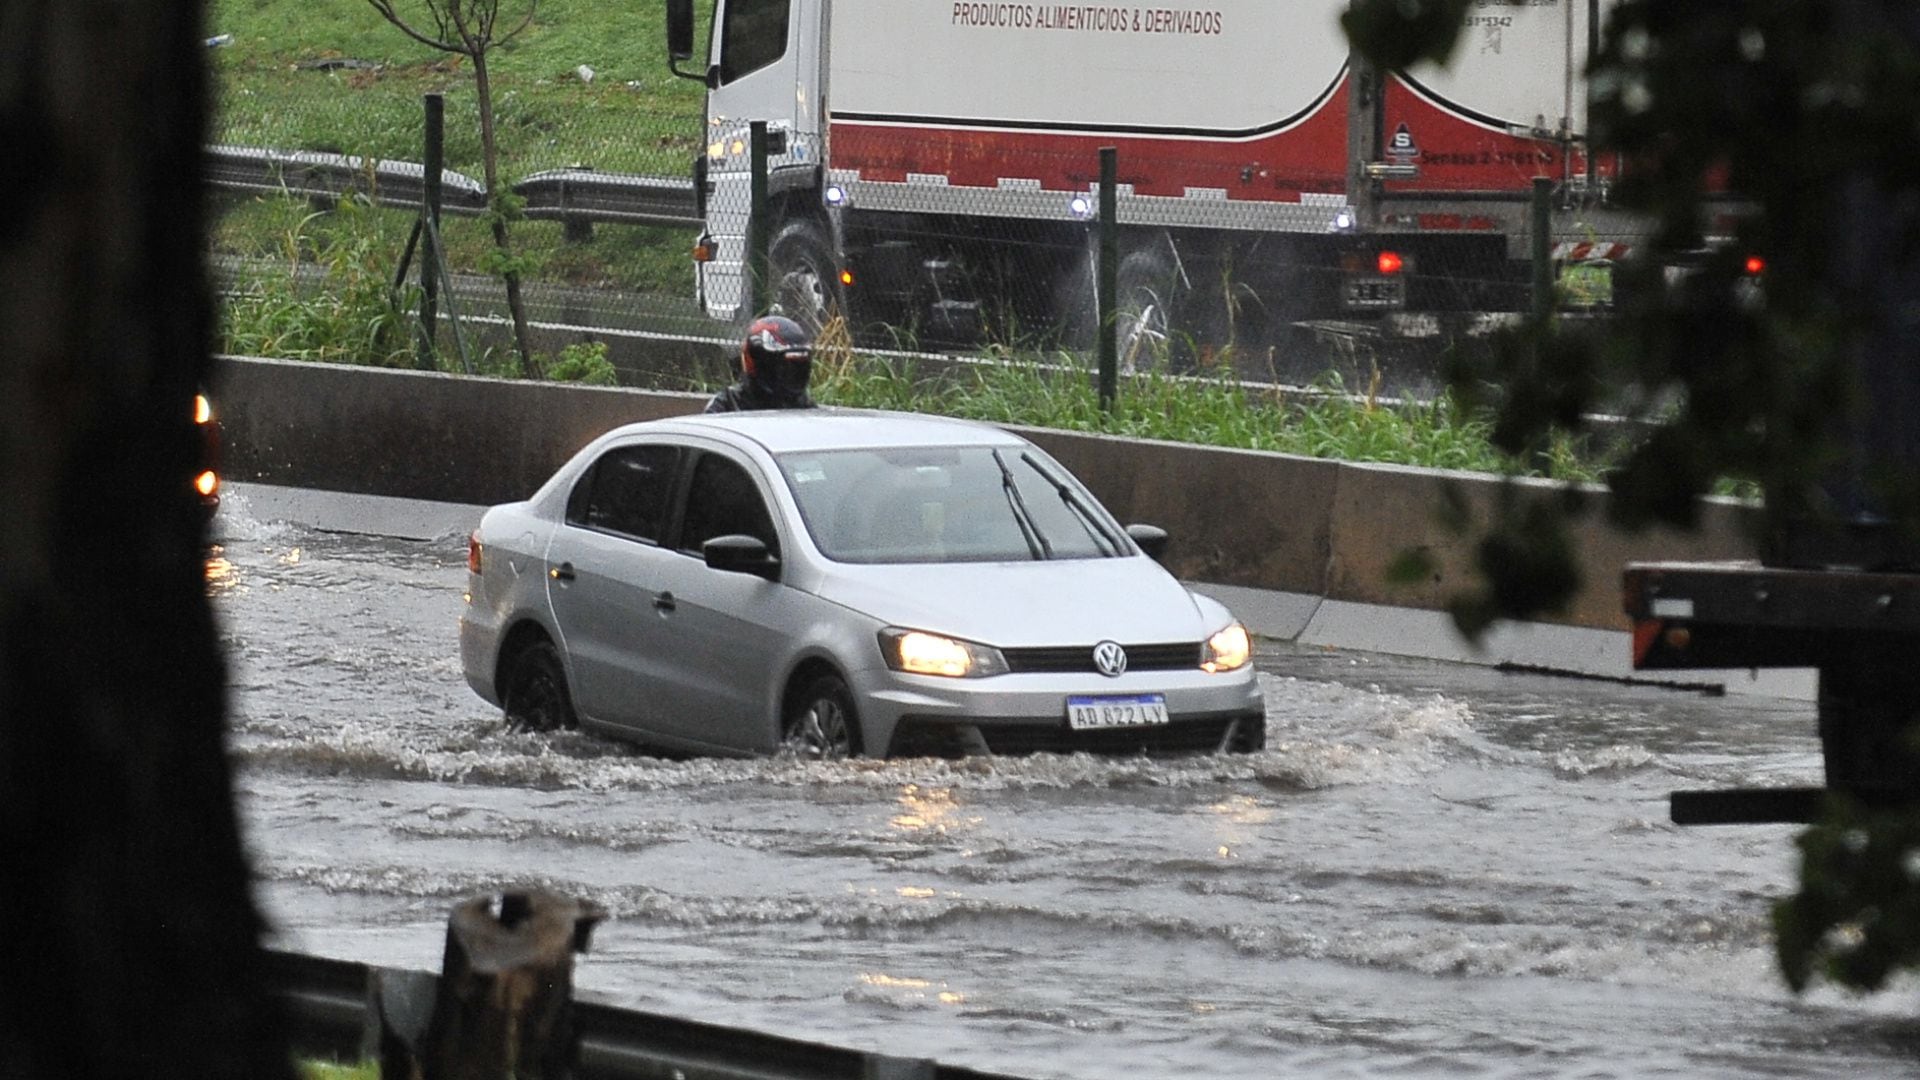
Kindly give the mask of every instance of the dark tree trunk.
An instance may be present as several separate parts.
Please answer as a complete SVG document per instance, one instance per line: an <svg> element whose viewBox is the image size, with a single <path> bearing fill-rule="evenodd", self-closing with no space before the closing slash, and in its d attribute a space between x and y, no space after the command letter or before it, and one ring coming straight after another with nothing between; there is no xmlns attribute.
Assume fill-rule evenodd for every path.
<svg viewBox="0 0 1920 1080"><path fill-rule="evenodd" d="M196 450L191 400L208 375L212 305L204 271L201 161L207 85L199 3L194 0L8 0L0 6L0 352L0 818L0 907L10 918L0 961L12 994L0 1017L0 1077L179 1077L260 1080L291 1075L283 1033L262 987L257 948L262 923L251 901L224 750L224 675L203 580L204 519L189 486Z"/></svg>

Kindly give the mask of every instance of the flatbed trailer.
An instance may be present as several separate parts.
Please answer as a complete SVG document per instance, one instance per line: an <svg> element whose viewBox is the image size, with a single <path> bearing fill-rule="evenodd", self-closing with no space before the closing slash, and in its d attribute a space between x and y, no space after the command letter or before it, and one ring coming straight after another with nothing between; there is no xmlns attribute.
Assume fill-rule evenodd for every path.
<svg viewBox="0 0 1920 1080"><path fill-rule="evenodd" d="M1632 624L1633 667L1644 671L1731 668L1812 668L1818 671L1818 732L1823 754L1826 786L1673 792L1669 812L1676 825L1815 821L1831 795L1842 795L1872 809L1920 804L1920 642L1920 573L1785 567L1737 562L1632 562L1624 571L1624 605Z"/></svg>

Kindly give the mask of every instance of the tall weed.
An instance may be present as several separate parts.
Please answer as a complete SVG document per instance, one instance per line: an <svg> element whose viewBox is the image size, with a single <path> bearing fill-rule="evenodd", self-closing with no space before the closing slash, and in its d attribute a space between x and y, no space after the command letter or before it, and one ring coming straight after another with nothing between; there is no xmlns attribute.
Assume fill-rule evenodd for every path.
<svg viewBox="0 0 1920 1080"><path fill-rule="evenodd" d="M314 211L285 229L279 237L278 257L272 261L242 263L223 305L219 327L220 349L230 353L389 367L413 367L415 354L408 306L417 299L410 286L395 290L389 277L399 258L370 218L370 207L356 196L342 201L329 211ZM313 227L324 218L332 218L326 230Z"/></svg>

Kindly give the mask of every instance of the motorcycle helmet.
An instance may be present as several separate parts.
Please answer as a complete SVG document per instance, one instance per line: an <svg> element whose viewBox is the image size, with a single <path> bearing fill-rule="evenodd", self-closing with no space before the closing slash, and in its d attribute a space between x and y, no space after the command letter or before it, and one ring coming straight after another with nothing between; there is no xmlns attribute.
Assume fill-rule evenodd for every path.
<svg viewBox="0 0 1920 1080"><path fill-rule="evenodd" d="M776 315L758 318L748 328L742 347L741 360L743 372L750 383L769 400L784 404L799 400L806 393L810 381L812 345L810 336L804 328L792 319Z"/></svg>

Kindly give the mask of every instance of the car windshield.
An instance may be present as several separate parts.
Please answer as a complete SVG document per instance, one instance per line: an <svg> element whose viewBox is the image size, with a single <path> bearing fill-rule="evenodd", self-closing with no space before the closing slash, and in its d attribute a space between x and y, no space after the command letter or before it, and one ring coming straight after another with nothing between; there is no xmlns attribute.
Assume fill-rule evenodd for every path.
<svg viewBox="0 0 1920 1080"><path fill-rule="evenodd" d="M779 461L815 545L831 560L853 563L914 563L1011 561L1113 557L1131 551L1083 487L1031 450L987 447L939 447L796 452L781 455Z"/></svg>

